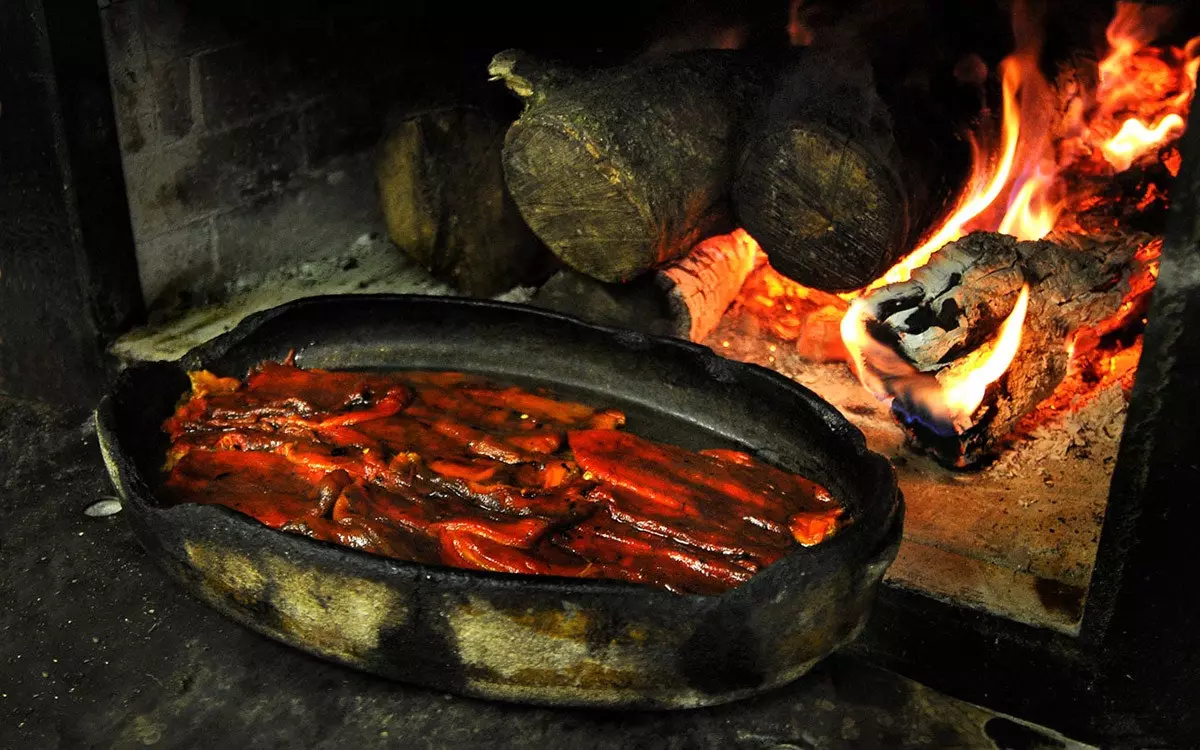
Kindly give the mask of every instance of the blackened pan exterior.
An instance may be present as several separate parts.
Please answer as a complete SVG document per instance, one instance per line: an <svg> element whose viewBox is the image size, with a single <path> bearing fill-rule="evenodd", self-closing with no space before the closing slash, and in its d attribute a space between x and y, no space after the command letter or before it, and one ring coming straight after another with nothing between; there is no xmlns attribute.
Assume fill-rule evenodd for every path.
<svg viewBox="0 0 1200 750"><path fill-rule="evenodd" d="M309 298L257 315L175 363L139 365L125 372L96 412L102 450L131 522L146 550L188 590L225 614L262 633L323 657L403 681L463 694L529 703L620 708L684 708L726 702L788 682L857 634L866 619L875 589L898 548L903 507L890 464L866 449L862 435L832 408L805 388L762 368L730 362L692 344L590 326L573 319L515 305L468 300L403 296ZM187 388L186 370L200 367L238 377L259 360L284 357L291 348L304 367L463 370L547 385L598 404L628 409L634 432L691 447L742 446L760 457L823 483L847 506L853 522L822 546L796 550L731 592L715 597L685 596L627 583L484 573L395 561L268 529L230 510L213 506L158 507L153 494L167 442L159 427Z"/></svg>

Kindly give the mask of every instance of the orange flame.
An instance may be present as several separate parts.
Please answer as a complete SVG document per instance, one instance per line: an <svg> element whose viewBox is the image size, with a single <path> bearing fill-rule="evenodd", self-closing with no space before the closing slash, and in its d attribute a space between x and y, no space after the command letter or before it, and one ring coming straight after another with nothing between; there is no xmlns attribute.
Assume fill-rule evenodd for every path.
<svg viewBox="0 0 1200 750"><path fill-rule="evenodd" d="M1098 66L1100 83L1092 101L1066 102L1064 120L1057 128L1070 146L1065 159L1056 159L1054 116L1059 103L1038 67L1040 39L1031 31L1021 3L1014 4L1019 49L1001 63L1003 103L999 155L989 159L982 135L970 134L972 166L966 189L955 210L911 253L867 288L871 289L909 279L913 270L926 264L938 249L974 230L998 231L1024 239L1040 239L1050 232L1070 201L1054 195L1062 186L1061 175L1097 150L1116 171L1125 171L1142 156L1181 134L1185 115L1195 93L1197 73L1200 68L1200 36L1181 48L1148 46L1169 18L1169 11L1122 1L1105 34L1111 49ZM1002 196L1006 196L1002 215L996 209Z"/></svg>
<svg viewBox="0 0 1200 750"><path fill-rule="evenodd" d="M935 252L974 229L983 229L978 220L1007 192L1011 198L1007 200L1008 210L995 227L1003 232L1014 232L1021 239L1041 239L1053 229L1057 211L1054 204L1047 202L1042 193L1054 179L1040 168L1040 158L1031 158L1031 140L1022 131L1022 123L1032 120L1030 115L1022 113L1037 96L1022 97L1022 91L1034 89L1041 91L1049 87L1037 70L1037 47L1032 47L1008 56L1000 64L1003 100L1000 159L993 161L986 157L982 138L971 132L971 171L964 196L949 217L914 251L867 288L874 289L911 278L913 271L928 263ZM1013 180L1013 166L1020 163L1034 164L1035 173Z"/></svg>
<svg viewBox="0 0 1200 750"><path fill-rule="evenodd" d="M1155 154L1182 133L1200 69L1200 36L1182 48L1150 46L1170 19L1171 10L1122 1L1105 33L1110 49L1098 65L1099 82L1094 91L1076 91L1063 101L1039 70L1041 39L1036 20L1019 0L1014 3L1014 27L1017 49L1001 63L1003 107L998 139L985 133L971 133L972 166L967 185L953 212L915 250L864 291L907 280L943 246L974 230L998 231L1025 240L1040 239L1053 230L1063 216L1092 202L1087 181L1065 179L1074 174L1104 176L1126 170L1148 154ZM981 403L987 384L996 381L1010 365L1018 347L1029 297L1025 287L988 357L977 352L936 384L867 333L870 306L860 296L847 312L840 330L858 379L881 400L902 396L936 418L948 418L959 431ZM1067 188L1080 183L1073 196Z"/></svg>
<svg viewBox="0 0 1200 750"><path fill-rule="evenodd" d="M1116 15L1105 33L1111 50L1099 64L1100 83L1096 93L1097 113L1092 119L1092 130L1111 135L1099 145L1103 156L1116 171L1124 171L1140 158L1181 133L1185 124L1183 115L1195 93L1197 70L1200 65L1200 38L1191 40L1183 49L1173 47L1157 48L1149 45L1171 18L1169 9L1119 3ZM1118 121L1120 127L1112 134Z"/></svg>
<svg viewBox="0 0 1200 750"><path fill-rule="evenodd" d="M1104 156L1111 165L1119 171L1125 171L1140 157L1170 137L1182 131L1185 125L1184 119L1176 113L1169 113L1152 127L1148 127L1135 117L1127 119L1116 135L1102 145Z"/></svg>
<svg viewBox="0 0 1200 750"><path fill-rule="evenodd" d="M1023 326L1029 304L1029 287L1027 283L1022 288L1013 309L1001 325L993 343L979 348L963 366L943 372L941 379L919 371L894 351L869 335L866 324L872 313L865 298L857 299L842 320L841 332L851 356L851 365L861 382L881 401L889 403L894 399L899 400L903 411L922 415L928 426L936 432L961 434L973 425L972 418L982 402L988 386L996 381L1009 369L1020 347Z"/></svg>
<svg viewBox="0 0 1200 750"><path fill-rule="evenodd" d="M1029 287L1027 283L1022 289L1012 311L1001 326L992 350L977 363L962 373L950 374L942 383L942 393L956 429L961 432L971 426L971 417L982 402L987 386L999 379L1010 367L1020 346L1022 329L1029 302Z"/></svg>

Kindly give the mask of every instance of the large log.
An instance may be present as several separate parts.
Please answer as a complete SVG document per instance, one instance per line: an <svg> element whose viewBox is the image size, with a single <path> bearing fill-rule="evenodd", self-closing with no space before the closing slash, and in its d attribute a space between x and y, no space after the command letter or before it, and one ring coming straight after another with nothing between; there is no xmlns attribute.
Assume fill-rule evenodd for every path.
<svg viewBox="0 0 1200 750"><path fill-rule="evenodd" d="M490 296L522 284L538 283L551 273L553 258L525 224L506 190L501 163L502 144L508 123L479 108L455 106L401 114L384 142L377 172L382 207L391 240L414 260L435 275L471 296Z"/></svg>
<svg viewBox="0 0 1200 750"><path fill-rule="evenodd" d="M1141 315L1152 285L1157 241L1144 234L1088 235L1056 233L1040 241L1020 242L1006 235L978 231L942 249L908 281L882 287L864 296L857 308L871 340L860 366L868 371L865 379L893 399L892 409L915 443L946 465L961 468L982 462L1022 418L1053 392L1066 375L1071 358L1095 346L1100 339ZM1020 346L1006 373L988 388L983 403L970 415L951 415L940 400L942 386L980 362L1026 284L1030 290Z"/></svg>
<svg viewBox="0 0 1200 750"><path fill-rule="evenodd" d="M750 136L738 169L733 193L738 220L761 243L775 269L807 286L828 291L849 291L869 284L915 247L933 223L947 213L966 180L971 151L962 136L966 118L950 113L934 87L894 78L899 72L873 61L854 44L813 47L779 81L765 114Z"/></svg>
<svg viewBox="0 0 1200 750"><path fill-rule="evenodd" d="M621 66L582 73L541 61L511 49L495 56L488 71L526 101L525 111L508 132L504 150L504 169L509 189L527 223L559 258L581 273L606 282L624 282L684 254L703 237L734 229L728 197L740 136L765 88L765 64L742 52L709 50L646 58Z"/></svg>
<svg viewBox="0 0 1200 750"><path fill-rule="evenodd" d="M700 342L714 330L753 269L763 258L756 243L742 229L729 234L710 238L699 244L688 255L626 284L608 284L568 269L556 273L535 295L534 304L576 316L592 322Z"/></svg>

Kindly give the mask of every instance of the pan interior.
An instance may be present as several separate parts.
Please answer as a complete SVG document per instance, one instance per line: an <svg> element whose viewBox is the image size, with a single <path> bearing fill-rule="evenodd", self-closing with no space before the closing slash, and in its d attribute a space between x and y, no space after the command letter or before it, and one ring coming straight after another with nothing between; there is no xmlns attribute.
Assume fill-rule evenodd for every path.
<svg viewBox="0 0 1200 750"><path fill-rule="evenodd" d="M690 449L727 448L743 450L764 461L822 484L857 518L879 488L881 469L865 454L862 437L833 408L802 387L761 368L721 359L709 350L684 343L586 325L572 319L514 305L464 300L397 296L312 298L248 319L236 330L188 354L174 368L170 406L187 389L182 370L204 367L224 376L244 377L249 368L265 359L281 360L294 349L299 367L374 370L451 370L479 374L504 383L544 387L561 396L596 406L617 408L628 414L628 430L640 436ZM153 417L155 431L170 411L169 406Z"/></svg>

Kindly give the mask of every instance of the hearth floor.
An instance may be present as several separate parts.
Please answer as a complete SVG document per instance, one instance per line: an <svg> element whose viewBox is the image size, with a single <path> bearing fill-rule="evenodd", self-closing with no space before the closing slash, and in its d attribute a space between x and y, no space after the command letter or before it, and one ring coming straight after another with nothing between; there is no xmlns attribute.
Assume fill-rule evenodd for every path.
<svg viewBox="0 0 1200 750"><path fill-rule="evenodd" d="M886 406L873 399L843 363L815 364L779 347L754 346L721 327L705 343L735 359L771 367L807 387L839 408L866 435L868 446L893 461L906 502L904 538L898 559L888 571L887 582L960 604L1073 635L1077 633L1094 564L1127 402L1120 381L1096 392L1076 412L1048 414L1046 422L1029 434L1014 438L1011 446L991 465L976 471L950 471L905 445L905 436Z"/></svg>
<svg viewBox="0 0 1200 750"><path fill-rule="evenodd" d="M122 515L92 519L82 511L111 492L88 415L0 398L0 600L0 747L421 747L591 748L598 747L781 748L903 748L1084 747L946 696L897 675L842 655L829 659L808 676L770 694L718 708L681 712L625 713L544 709L484 702L407 687L324 662L250 632L192 600L160 574L138 546Z"/></svg>

